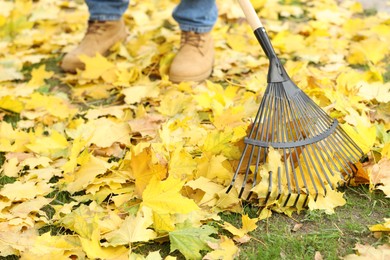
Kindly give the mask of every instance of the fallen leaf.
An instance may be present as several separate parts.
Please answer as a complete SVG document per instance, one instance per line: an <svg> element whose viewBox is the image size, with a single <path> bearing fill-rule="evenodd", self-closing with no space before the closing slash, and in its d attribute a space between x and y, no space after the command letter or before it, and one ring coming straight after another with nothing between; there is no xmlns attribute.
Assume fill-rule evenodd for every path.
<svg viewBox="0 0 390 260"><path fill-rule="evenodd" d="M141 204L142 205L149 207L154 211L158 213L168 213L170 214L181 213L185 214L199 209L195 202L189 199L184 197L179 193L183 186L184 182L174 177L170 176L164 181L162 181L155 177L152 177L149 183L146 187L142 194L142 198L143 200Z"/></svg>
<svg viewBox="0 0 390 260"><path fill-rule="evenodd" d="M303 226L303 224L299 223L297 223L297 225L296 223L292 229L292 231L296 232L302 228Z"/></svg>
<svg viewBox="0 0 390 260"><path fill-rule="evenodd" d="M210 252L205 255L203 259L207 260L220 259L232 260L236 258L237 257L239 252L239 248L234 244L233 240L232 240L225 236L222 236L217 246L214 245L214 243L208 243L208 245L215 251Z"/></svg>
<svg viewBox="0 0 390 260"><path fill-rule="evenodd" d="M309 201L309 209L312 210L318 209L323 210L328 214L334 214L334 208L336 207L345 205L346 201L343 197L343 193L333 190L328 190L326 195L324 196L319 196L316 202L314 199L310 198Z"/></svg>
<svg viewBox="0 0 390 260"><path fill-rule="evenodd" d="M203 250L210 251L210 247L208 245L207 241L214 241L216 240L210 236L216 233L216 230L210 226L205 225L199 228L191 227L186 227L169 232L169 237L171 245L170 248L170 252L178 250L188 259L199 259L201 256L200 251Z"/></svg>
<svg viewBox="0 0 390 260"><path fill-rule="evenodd" d="M368 245L364 245L357 243L354 249L358 252L355 254L351 254L344 257L342 258L346 260L359 259L375 259L373 260L387 259L390 255L390 246L385 244L386 245L381 245L375 248L375 247Z"/></svg>
<svg viewBox="0 0 390 260"><path fill-rule="evenodd" d="M151 209L143 207L143 208L139 210L136 216L128 216L121 225L119 229L105 235L105 237L108 241L111 246L125 245L129 245L132 243L152 240L158 236L153 230L147 228L153 224L152 212Z"/></svg>
<svg viewBox="0 0 390 260"><path fill-rule="evenodd" d="M81 76L86 79L97 79L102 76L106 72L114 67L114 65L101 55L97 53L95 57L90 57L86 55L80 55L79 59L85 64L85 70L81 72Z"/></svg>

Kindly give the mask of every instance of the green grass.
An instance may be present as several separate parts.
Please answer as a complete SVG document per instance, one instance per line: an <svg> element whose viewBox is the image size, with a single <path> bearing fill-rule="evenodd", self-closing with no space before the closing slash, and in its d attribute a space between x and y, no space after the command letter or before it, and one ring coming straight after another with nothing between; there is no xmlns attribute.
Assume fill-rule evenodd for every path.
<svg viewBox="0 0 390 260"><path fill-rule="evenodd" d="M282 214L275 214L267 220L259 222L257 229L250 234L253 238L249 243L240 246L241 253L238 259L314 259L315 253L320 252L324 259L338 259L342 256L353 253L353 249L356 243L377 245L389 242L389 236L386 235L379 239L375 238L373 233L367 228L371 225L383 222L385 217L390 217L390 201L384 197L383 193L379 192L370 193L366 187L347 188L345 195L347 202L345 206L337 208L335 214L331 215L327 215L322 211L305 211L299 215L295 214L290 218ZM294 232L293 229L296 224L302 224L301 228ZM234 221L233 214L226 217ZM235 216L238 220L240 216Z"/></svg>

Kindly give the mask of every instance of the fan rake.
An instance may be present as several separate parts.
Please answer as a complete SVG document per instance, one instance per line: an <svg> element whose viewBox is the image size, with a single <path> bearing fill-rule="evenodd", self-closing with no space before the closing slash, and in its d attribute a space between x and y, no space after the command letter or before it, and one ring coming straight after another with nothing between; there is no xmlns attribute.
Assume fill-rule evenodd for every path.
<svg viewBox="0 0 390 260"><path fill-rule="evenodd" d="M237 185L241 199L250 178L252 182L250 191L247 196L248 200L255 190L261 204L278 201L283 206L296 206L302 195L306 197L299 204L306 206L309 196L316 200L320 194L325 196L328 190L347 184L357 171L354 163L364 157L364 153L343 130L336 119L332 119L291 80L277 56L267 34L249 0L238 0L253 31L256 37L269 60L268 83L258 111L248 135L244 140L245 146L240 160L227 192ZM244 173L242 184L235 185L240 173ZM275 151L278 160L274 161L270 160L270 156L275 156Z"/></svg>

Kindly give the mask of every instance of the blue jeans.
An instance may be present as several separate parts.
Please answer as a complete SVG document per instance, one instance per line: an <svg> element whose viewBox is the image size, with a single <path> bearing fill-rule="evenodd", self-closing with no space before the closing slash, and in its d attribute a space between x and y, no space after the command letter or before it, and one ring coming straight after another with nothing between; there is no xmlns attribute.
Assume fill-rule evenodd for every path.
<svg viewBox="0 0 390 260"><path fill-rule="evenodd" d="M211 31L218 17L218 12L215 0L182 0L178 6L173 11L173 17L178 23L182 31L193 31L199 33L203 33ZM129 4L129 0L86 0L87 5L90 13L90 20L98 20L102 21L111 20L119 20L127 9Z"/></svg>

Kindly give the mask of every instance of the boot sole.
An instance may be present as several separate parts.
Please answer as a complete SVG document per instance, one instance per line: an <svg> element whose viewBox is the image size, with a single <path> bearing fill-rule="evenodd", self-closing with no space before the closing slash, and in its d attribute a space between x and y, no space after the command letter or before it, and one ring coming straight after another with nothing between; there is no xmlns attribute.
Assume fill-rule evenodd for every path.
<svg viewBox="0 0 390 260"><path fill-rule="evenodd" d="M206 72L199 75L193 76L186 76L188 77L182 76L169 76L170 81L174 83L179 83L185 81L192 81L199 82L207 79L212 73L212 69L208 70L210 71L206 71Z"/></svg>

